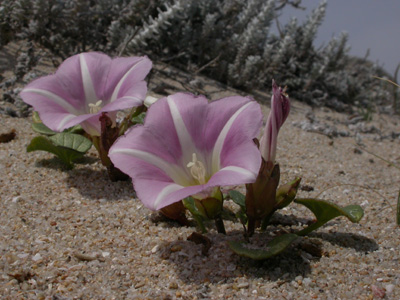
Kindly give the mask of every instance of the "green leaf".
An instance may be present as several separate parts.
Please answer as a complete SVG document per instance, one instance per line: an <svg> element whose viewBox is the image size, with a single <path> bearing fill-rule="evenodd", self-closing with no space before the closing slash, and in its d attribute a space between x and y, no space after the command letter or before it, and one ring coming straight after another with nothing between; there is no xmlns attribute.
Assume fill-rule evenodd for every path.
<svg viewBox="0 0 400 300"><path fill-rule="evenodd" d="M312 211L318 221L310 225L301 231L296 234L301 235L305 235L327 223L329 221L339 216L344 216L348 218L351 222L356 223L360 221L364 214L363 209L358 205L349 205L345 207L341 207L337 205L324 200L310 198L306 199L296 199L295 203L301 204L305 206Z"/></svg>
<svg viewBox="0 0 400 300"><path fill-rule="evenodd" d="M57 134L58 133L52 130L42 123L32 123L32 129L36 132L41 134L50 136L53 135Z"/></svg>
<svg viewBox="0 0 400 300"><path fill-rule="evenodd" d="M65 132L78 134L82 134L84 131L81 125L77 124L79 125L76 125L72 127L65 130L63 131Z"/></svg>
<svg viewBox="0 0 400 300"><path fill-rule="evenodd" d="M45 151L54 154L64 162L69 169L73 168L72 162L81 157L85 154L74 150L55 145L51 140L43 136L39 136L32 139L31 143L27 147L27 152L38 151Z"/></svg>
<svg viewBox="0 0 400 300"><path fill-rule="evenodd" d="M279 254L283 251L292 243L296 240L299 236L295 234L285 234L275 238L268 243L265 248L256 248L245 242L229 241L229 245L232 250L237 254L246 257L257 260L264 260Z"/></svg>
<svg viewBox="0 0 400 300"><path fill-rule="evenodd" d="M199 226L203 233L206 233L207 231L204 225L204 217L203 213L199 210L195 203L194 197L188 197L182 200L184 207L188 209Z"/></svg>
<svg viewBox="0 0 400 300"><path fill-rule="evenodd" d="M235 203L240 206L240 210L236 213L236 217L240 220L242 224L246 224L247 223L247 219L245 201L245 195L235 190L230 190L229 192L229 196L232 200Z"/></svg>
<svg viewBox="0 0 400 300"><path fill-rule="evenodd" d="M233 202L237 204L242 208L245 209L245 195L235 190L230 190L229 193L229 195Z"/></svg>
<svg viewBox="0 0 400 300"><path fill-rule="evenodd" d="M131 122L134 124L143 124L144 122L144 118L145 120L146 113L140 113L139 115L135 115L131 118Z"/></svg>
<svg viewBox="0 0 400 300"><path fill-rule="evenodd" d="M85 153L91 148L92 144L92 142L88 139L81 135L72 133L64 132L62 133L58 133L48 138L55 144L55 145L63 147L74 150L81 153Z"/></svg>
<svg viewBox="0 0 400 300"><path fill-rule="evenodd" d="M42 123L42 122L37 111L34 111L32 115L32 119L34 123Z"/></svg>

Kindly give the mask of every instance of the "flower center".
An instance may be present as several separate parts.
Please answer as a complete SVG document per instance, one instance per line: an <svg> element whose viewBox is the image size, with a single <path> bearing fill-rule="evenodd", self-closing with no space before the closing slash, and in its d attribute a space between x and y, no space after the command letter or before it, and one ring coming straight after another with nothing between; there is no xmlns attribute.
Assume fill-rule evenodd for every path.
<svg viewBox="0 0 400 300"><path fill-rule="evenodd" d="M88 104L89 108L89 110L90 114L94 114L98 113L101 109L102 100L98 100L95 104L91 103Z"/></svg>
<svg viewBox="0 0 400 300"><path fill-rule="evenodd" d="M187 167L190 168L191 175L192 175L194 179L196 179L200 184L204 184L206 183L205 174L206 176L206 171L205 167L203 163L197 159L197 157L196 153L193 153L192 156L192 161L187 164Z"/></svg>

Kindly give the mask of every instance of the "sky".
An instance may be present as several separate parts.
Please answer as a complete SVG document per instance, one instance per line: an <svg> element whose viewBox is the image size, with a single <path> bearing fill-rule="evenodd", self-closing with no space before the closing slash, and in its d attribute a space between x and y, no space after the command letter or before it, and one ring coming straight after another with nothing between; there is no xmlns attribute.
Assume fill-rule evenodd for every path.
<svg viewBox="0 0 400 300"><path fill-rule="evenodd" d="M370 49L369 60L376 62L392 75L400 61L400 0L328 0L325 18L322 24L319 28L315 44L317 46L325 44L334 36L338 36L342 32L347 32L349 36L348 44L351 48L349 54L357 56L364 57L368 49ZM322 0L302 0L302 6L307 9L304 11L286 7L279 19L280 24L286 24L293 15L300 21L304 21L311 12Z"/></svg>

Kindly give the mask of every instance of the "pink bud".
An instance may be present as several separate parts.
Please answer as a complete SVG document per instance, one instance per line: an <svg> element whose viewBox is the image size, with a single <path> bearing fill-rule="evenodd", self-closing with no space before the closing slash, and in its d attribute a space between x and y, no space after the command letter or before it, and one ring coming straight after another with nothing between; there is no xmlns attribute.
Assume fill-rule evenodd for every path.
<svg viewBox="0 0 400 300"><path fill-rule="evenodd" d="M288 96L282 88L277 86L277 85L273 79L272 83L273 89L273 94L271 100L271 109L264 132L264 134L261 140L260 150L263 157L265 161L274 163L276 154L277 142L277 138L279 130L285 121L288 116L290 109L290 102Z"/></svg>

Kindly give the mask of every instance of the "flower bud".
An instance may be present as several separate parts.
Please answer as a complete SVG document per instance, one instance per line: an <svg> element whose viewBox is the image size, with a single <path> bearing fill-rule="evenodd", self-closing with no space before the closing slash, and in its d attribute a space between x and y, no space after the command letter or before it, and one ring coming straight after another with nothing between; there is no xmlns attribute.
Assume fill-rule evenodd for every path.
<svg viewBox="0 0 400 300"><path fill-rule="evenodd" d="M277 143L277 139L278 133L281 127L287 118L290 110L290 104L288 96L282 88L277 86L277 85L273 79L272 83L273 87L273 94L271 100L271 109L260 145L260 151L265 161L274 163L276 154Z"/></svg>

